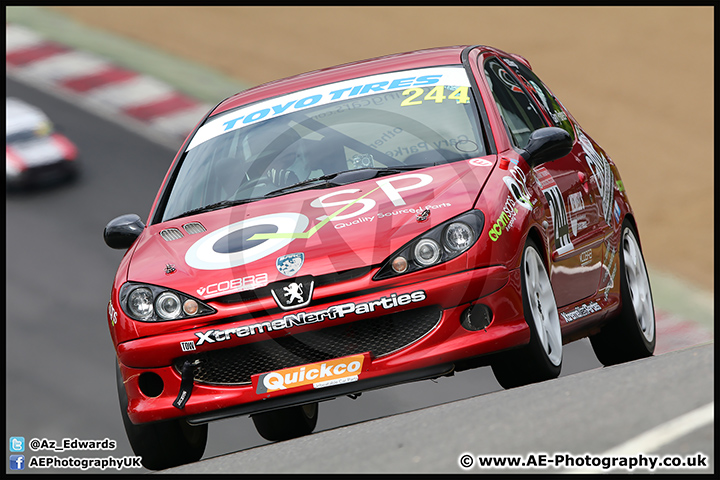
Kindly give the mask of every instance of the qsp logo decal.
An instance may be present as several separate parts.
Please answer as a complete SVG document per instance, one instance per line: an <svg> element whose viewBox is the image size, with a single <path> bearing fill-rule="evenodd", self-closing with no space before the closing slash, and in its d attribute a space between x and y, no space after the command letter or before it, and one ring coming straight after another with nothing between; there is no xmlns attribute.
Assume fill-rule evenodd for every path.
<svg viewBox="0 0 720 480"><path fill-rule="evenodd" d="M329 222L355 217L374 207L378 203L367 197L380 189L395 206L407 205L400 192L418 189L433 182L433 176L416 173L376 181L377 187L350 201L326 202L332 196L351 193L358 193L360 189L349 189L324 195L311 202L311 207L320 208L342 206L331 214L318 217L319 222L308 229L309 221L308 217L299 213L281 212L244 220L211 232L191 246L185 256L186 263L191 267L204 270L221 270L247 264L265 257L285 247L294 239L308 239L312 237ZM340 215L358 203L363 206L360 210L349 214ZM394 182L415 179L414 184L395 187Z"/></svg>
<svg viewBox="0 0 720 480"><path fill-rule="evenodd" d="M309 219L304 215L298 213L282 212L244 220L219 229L205 236L190 247L185 256L186 263L191 267L204 270L217 270L230 268L249 263L276 252L290 243L294 239L293 235L304 232L309 223ZM272 234L273 236L259 239L255 238L259 234Z"/></svg>

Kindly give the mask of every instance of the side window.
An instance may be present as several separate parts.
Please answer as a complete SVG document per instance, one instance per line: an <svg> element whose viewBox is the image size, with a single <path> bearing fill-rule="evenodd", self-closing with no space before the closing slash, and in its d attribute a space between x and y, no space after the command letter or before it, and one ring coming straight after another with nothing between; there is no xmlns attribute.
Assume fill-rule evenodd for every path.
<svg viewBox="0 0 720 480"><path fill-rule="evenodd" d="M537 102L551 120L555 126L562 128L568 132L574 140L575 135L571 123L564 111L559 100L554 96L540 79L525 65L503 57L503 61L512 68L517 75L526 83L527 88L532 94Z"/></svg>
<svg viewBox="0 0 720 480"><path fill-rule="evenodd" d="M526 146L531 132L540 128L547 126L531 100L525 93L514 76L510 73L504 65L494 57L485 62L484 71L495 101L513 142L517 147L522 148Z"/></svg>

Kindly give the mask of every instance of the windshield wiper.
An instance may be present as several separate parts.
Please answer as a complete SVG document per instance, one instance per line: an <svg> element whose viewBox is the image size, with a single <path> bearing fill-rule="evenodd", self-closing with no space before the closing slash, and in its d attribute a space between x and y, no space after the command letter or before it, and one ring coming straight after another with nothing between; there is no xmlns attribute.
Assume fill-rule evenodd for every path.
<svg viewBox="0 0 720 480"><path fill-rule="evenodd" d="M418 169L425 168L433 165L421 165L403 166L388 168L376 168L372 167L359 169L348 170L325 175L309 179L289 186L274 190L266 194L265 197L270 197L286 193L291 193L316 188L328 188L345 185L371 179L380 176L390 175Z"/></svg>
<svg viewBox="0 0 720 480"><path fill-rule="evenodd" d="M252 202L261 200L265 197L256 197L258 198L253 198L233 200L225 200L215 203L187 211L168 220L172 220L185 217L196 214L211 211L217 210L233 206Z"/></svg>

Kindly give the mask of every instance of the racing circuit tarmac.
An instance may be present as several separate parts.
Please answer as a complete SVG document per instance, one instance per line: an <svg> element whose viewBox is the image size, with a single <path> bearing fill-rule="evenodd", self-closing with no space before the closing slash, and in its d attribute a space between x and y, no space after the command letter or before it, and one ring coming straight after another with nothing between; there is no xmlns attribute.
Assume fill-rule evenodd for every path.
<svg viewBox="0 0 720 480"><path fill-rule="evenodd" d="M703 328L693 328L682 312L665 310L658 313L658 356L610 368L601 369L586 339L566 346L562 379L503 392L488 368L460 373L454 376L365 393L357 400L342 398L321 404L317 434L269 446L256 432L249 417L240 417L211 424L205 459L197 464L169 470L174 473L285 472L462 472L457 460L461 454L593 453L599 455L659 425L713 402L713 344L677 351L682 348L711 340L713 335ZM104 314L114 273L123 253L105 247L101 231L110 218L130 212L146 215L179 142L155 136L104 113L91 112L77 106L83 103L29 79L6 79L7 94L26 99L42 108L79 147L82 176L76 184L6 197L6 295L8 299L6 331L6 437L112 439L119 443L113 452L70 452L76 457L132 455L120 418L114 383L113 354ZM701 452L711 456L708 472L713 472L714 423L705 416L699 427L644 453L690 455ZM77 473L59 468L35 472ZM69 453L41 452L61 456Z"/></svg>

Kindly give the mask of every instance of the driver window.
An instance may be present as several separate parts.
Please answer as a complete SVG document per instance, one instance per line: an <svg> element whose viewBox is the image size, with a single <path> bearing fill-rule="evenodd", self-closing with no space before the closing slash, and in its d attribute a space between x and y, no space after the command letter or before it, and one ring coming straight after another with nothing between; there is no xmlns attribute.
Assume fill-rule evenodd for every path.
<svg viewBox="0 0 720 480"><path fill-rule="evenodd" d="M485 63L484 72L501 116L511 139L517 148L524 148L527 144L531 132L540 128L547 126L533 104L512 74L495 58L491 58Z"/></svg>

